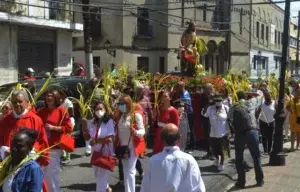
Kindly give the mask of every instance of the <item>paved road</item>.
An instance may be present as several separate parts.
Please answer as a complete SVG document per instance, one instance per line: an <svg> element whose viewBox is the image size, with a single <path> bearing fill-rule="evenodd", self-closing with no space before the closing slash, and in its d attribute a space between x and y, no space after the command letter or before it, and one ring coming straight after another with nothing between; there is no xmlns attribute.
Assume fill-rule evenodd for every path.
<svg viewBox="0 0 300 192"><path fill-rule="evenodd" d="M95 184L95 180L92 169L89 162L91 158L83 156L84 152L84 148L78 148L72 155L72 160L70 164L62 167L61 176L61 192L80 192L85 191L90 192L95 191L96 186ZM202 157L206 154L202 151L194 151L193 155L197 161L201 170L202 176L208 192L220 192L224 191L229 184L233 182L233 178L236 172L234 166L234 161L230 160L226 164L225 170L222 172L217 172L215 167L211 166L213 162L208 160L203 160ZM114 192L122 192L125 190L115 184L118 182L118 172L117 168L111 175L109 183L112 188ZM143 166L146 167L149 158L145 157L142 161ZM137 192L140 186L140 182L141 181L137 180ZM249 163L249 155L246 151L246 159ZM232 149L232 155L234 152Z"/></svg>

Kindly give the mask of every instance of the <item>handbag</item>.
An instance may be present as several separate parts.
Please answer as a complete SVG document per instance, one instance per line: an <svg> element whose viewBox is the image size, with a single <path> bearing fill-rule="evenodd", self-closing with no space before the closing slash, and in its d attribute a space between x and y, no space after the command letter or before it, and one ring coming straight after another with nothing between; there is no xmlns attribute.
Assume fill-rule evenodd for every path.
<svg viewBox="0 0 300 192"><path fill-rule="evenodd" d="M94 151L91 158L91 164L97 167L98 167L111 171L112 173L116 165L117 160L116 157L113 156L109 147L107 144L102 144L102 146L100 152L98 152ZM110 154L108 155L103 154L103 148L106 146L108 149ZM95 141L96 140L98 136L99 129L98 127L97 132L95 137Z"/></svg>
<svg viewBox="0 0 300 192"><path fill-rule="evenodd" d="M125 146L120 146L116 147L115 152L117 158L120 159L128 159L130 156L130 151L129 146L128 148L131 138L131 133L128 141L128 144Z"/></svg>
<svg viewBox="0 0 300 192"><path fill-rule="evenodd" d="M58 145L59 147L67 152L73 152L75 148L75 141L73 137L74 136L63 134L62 135L60 140L60 144Z"/></svg>
<svg viewBox="0 0 300 192"><path fill-rule="evenodd" d="M58 145L61 149L66 151L67 152L73 152L75 148L75 140L73 136L68 134L62 134L60 139L60 143ZM60 127L62 123L62 122L65 117L67 113L67 111L65 111L59 124Z"/></svg>
<svg viewBox="0 0 300 192"><path fill-rule="evenodd" d="M128 139L128 144L124 146L117 146L115 150L116 157L119 159L128 159L130 156L130 151L129 146L132 135L130 133L129 141ZM132 127L133 123L135 120L135 118L132 122L131 120L130 127Z"/></svg>

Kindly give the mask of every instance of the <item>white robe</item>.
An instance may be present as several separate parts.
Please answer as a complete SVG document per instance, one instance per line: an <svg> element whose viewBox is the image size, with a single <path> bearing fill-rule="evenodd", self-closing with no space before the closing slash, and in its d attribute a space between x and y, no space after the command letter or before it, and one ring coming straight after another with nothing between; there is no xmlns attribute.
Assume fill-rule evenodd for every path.
<svg viewBox="0 0 300 192"><path fill-rule="evenodd" d="M143 178L141 190L140 192L185 192L204 192L206 191L204 183L202 179L199 167L195 159L190 155L181 151L180 151L179 147L175 146L173 147L165 147L161 153L155 155L151 158L149 162L148 167Z"/></svg>

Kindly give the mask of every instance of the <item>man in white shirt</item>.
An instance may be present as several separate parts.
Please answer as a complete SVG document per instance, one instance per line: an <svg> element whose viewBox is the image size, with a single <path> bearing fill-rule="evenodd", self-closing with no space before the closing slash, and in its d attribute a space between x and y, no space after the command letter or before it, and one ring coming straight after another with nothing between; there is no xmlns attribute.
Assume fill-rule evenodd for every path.
<svg viewBox="0 0 300 192"><path fill-rule="evenodd" d="M180 137L179 130L177 126L173 124L167 124L161 132L161 137L165 147L163 151L155 155L150 159L147 170L143 179L142 183L141 192L181 192L185 191L190 192L205 192L205 186L201 176L200 170L196 161L192 156L188 154L181 151L177 145L179 141Z"/></svg>

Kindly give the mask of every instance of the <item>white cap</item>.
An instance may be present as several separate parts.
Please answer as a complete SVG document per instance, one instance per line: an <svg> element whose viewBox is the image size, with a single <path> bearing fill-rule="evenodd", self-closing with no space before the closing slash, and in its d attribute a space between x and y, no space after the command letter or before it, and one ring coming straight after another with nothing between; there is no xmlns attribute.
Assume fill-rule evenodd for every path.
<svg viewBox="0 0 300 192"><path fill-rule="evenodd" d="M34 73L34 70L32 68L28 68L27 71L30 72Z"/></svg>

